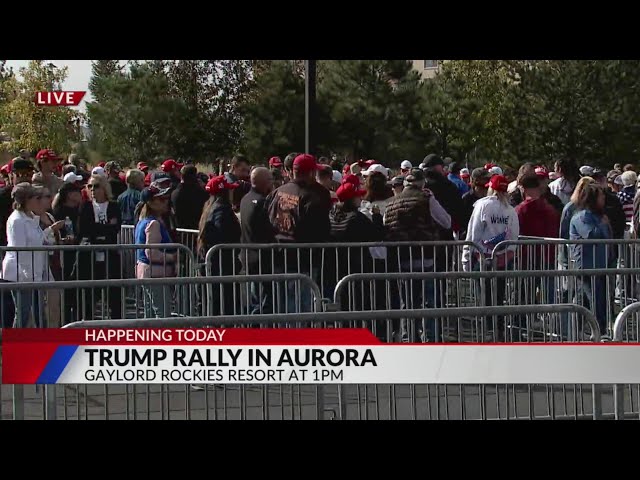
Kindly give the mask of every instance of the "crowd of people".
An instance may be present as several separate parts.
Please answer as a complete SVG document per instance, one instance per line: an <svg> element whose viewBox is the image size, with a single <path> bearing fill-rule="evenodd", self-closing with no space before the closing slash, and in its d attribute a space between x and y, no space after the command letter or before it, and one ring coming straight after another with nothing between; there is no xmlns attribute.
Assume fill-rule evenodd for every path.
<svg viewBox="0 0 640 480"><path fill-rule="evenodd" d="M273 244L292 243L465 240L475 243L476 249L465 247L462 258L464 270L477 270L482 254L493 255L499 267L514 262L514 250L493 251L500 242L524 236L576 239L629 238L638 228L640 197L636 193L637 176L632 165L617 165L610 172L560 159L550 171L545 164L525 163L517 171L490 163L471 170L459 162L430 153L417 165L405 159L396 175L376 159L348 162L296 153L270 159L263 165L252 165L245 156L236 155L227 167L216 172L199 172L196 166L167 159L154 171L144 161L125 171L118 162L110 161L92 167L73 153L65 162L52 150L42 149L33 158L26 150L0 169L0 246L35 247L46 245L116 245L121 225L133 225L136 245L178 243L177 228L198 230L196 254L202 261L210 247L222 244ZM2 281L15 282L53 280L119 278L119 253L63 253L63 263L58 252L22 253L8 250L2 262ZM59 307L61 292L57 292L17 291L2 298L4 327L26 327L32 315L38 326L46 303L48 325L64 324ZM177 251L140 248L135 255L137 278L176 276ZM234 258L227 256L213 258L213 273L220 276L236 271L238 261L245 273L285 273L286 251L280 260L266 265L257 257ZM441 270L443 259L427 250L408 249L400 253L398 271ZM596 268L612 264L600 249L581 249L579 244L565 252L560 261L560 269L571 259L577 268ZM164 317L168 312L167 298L160 287L145 289L145 311L148 316ZM437 289L430 283L416 289L423 305L437 307ZM108 300L112 318L118 318L123 311L120 289L112 288ZM224 285L217 301L233 308L233 285ZM269 309L269 288L253 299L262 312ZM372 263L384 259L385 250L369 249L367 258L356 261ZM591 292L586 293L602 319L602 302ZM89 319L95 315L93 302L85 302L82 317ZM530 264L537 268L544 255L537 255ZM342 258L335 264L344 265L357 260ZM75 299L65 297L65 304L71 309Z"/></svg>

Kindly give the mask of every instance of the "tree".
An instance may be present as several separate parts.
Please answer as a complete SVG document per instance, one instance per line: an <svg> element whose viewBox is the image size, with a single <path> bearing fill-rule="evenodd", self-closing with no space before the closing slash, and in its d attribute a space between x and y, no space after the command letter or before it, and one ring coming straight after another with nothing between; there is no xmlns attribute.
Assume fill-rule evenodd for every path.
<svg viewBox="0 0 640 480"><path fill-rule="evenodd" d="M251 62L242 60L178 60L166 62L166 70L172 93L183 99L192 114L192 124L189 129L192 139L187 155L193 159L202 159L234 151L238 148L242 132L242 118L239 113L239 108L248 93L251 79Z"/></svg>
<svg viewBox="0 0 640 480"><path fill-rule="evenodd" d="M304 80L295 70L294 65L288 61L272 61L268 67L263 67L257 75L251 91L242 107L240 112L244 118L244 150L249 158L259 161L264 161L274 154L282 156L292 151L304 151L304 107Z"/></svg>
<svg viewBox="0 0 640 480"><path fill-rule="evenodd" d="M15 150L23 148L34 150L42 148L51 148L61 154L67 153L70 149L72 143L77 136L77 123L73 121L77 113L68 107L42 107L35 104L36 92L60 90L67 75L67 67L60 69L53 65L34 60L25 68L19 69L23 80L19 81L11 76L2 81L4 91L7 97L1 109L2 130L8 134L11 140L6 146L8 149Z"/></svg>
<svg viewBox="0 0 640 480"><path fill-rule="evenodd" d="M433 141L430 146L439 154L443 156L455 156L459 161L466 160L469 153L473 150L481 127L481 123L478 113L480 106L479 102L472 97L466 96L462 88L462 82L449 74L445 73L424 82L421 93L423 118L422 127L431 133Z"/></svg>
<svg viewBox="0 0 640 480"><path fill-rule="evenodd" d="M94 100L99 102L105 99L105 95L107 95L109 91L105 91L102 87L103 83L102 80L122 73L122 68L119 60L97 60L92 62L92 75L89 84L89 89Z"/></svg>
<svg viewBox="0 0 640 480"><path fill-rule="evenodd" d="M128 73L101 78L96 82L105 95L101 102L92 102L86 106L92 130L92 144L98 145L103 156L107 158L118 158L126 162L147 161L155 157L180 156L185 154L190 138L186 135L184 126L189 124L190 113L184 101L171 95L168 77L164 74L155 72L147 64L132 64Z"/></svg>
<svg viewBox="0 0 640 480"><path fill-rule="evenodd" d="M389 163L396 163L407 157L407 150L415 150L415 140L422 135L415 130L418 126L419 80L417 72L413 71L410 62L405 60L346 60L321 62L322 80L319 84L318 100L323 117L321 121L322 130L321 143L326 147L337 148L356 158L366 157L379 159ZM414 147L407 148L413 141Z"/></svg>

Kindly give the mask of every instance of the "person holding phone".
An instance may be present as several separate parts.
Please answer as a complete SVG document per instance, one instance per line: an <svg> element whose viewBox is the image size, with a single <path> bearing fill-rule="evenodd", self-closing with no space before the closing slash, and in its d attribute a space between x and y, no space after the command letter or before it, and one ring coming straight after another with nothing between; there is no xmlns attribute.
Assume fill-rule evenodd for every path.
<svg viewBox="0 0 640 480"><path fill-rule="evenodd" d="M25 182L16 184L12 191L13 205L13 211L7 222L7 231L8 247L38 247L49 244L50 235L55 235L63 226L65 222L55 222L43 230L40 225L40 217L33 211L39 211L42 196L31 184ZM46 251L8 251L3 259L2 268L2 278L7 281L14 282L41 282L49 279L49 265ZM24 328L29 326L32 315L36 327L43 327L42 309L43 305L42 291L34 290L13 290L12 295L16 307L13 328Z"/></svg>

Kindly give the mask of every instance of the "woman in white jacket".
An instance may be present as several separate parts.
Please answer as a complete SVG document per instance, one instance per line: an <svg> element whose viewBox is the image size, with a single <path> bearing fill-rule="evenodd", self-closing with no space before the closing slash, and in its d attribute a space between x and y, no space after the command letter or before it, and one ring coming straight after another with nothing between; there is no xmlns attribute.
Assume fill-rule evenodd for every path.
<svg viewBox="0 0 640 480"><path fill-rule="evenodd" d="M30 184L25 182L17 184L12 191L13 207L14 211L9 217L7 223L7 239L9 248L32 247L44 246L48 243L47 238L51 235L51 231L59 231L64 225L64 220L55 223L43 231L40 225L40 218L33 214L32 210L37 208L37 203L41 201L36 191ZM4 280L14 282L40 282L49 277L48 254L44 251L7 251L2 263L2 274ZM12 292L16 309L13 328L23 328L28 326L31 314L33 312L36 327L40 326L42 293L37 291L16 290Z"/></svg>
<svg viewBox="0 0 640 480"><path fill-rule="evenodd" d="M487 196L476 201L467 230L466 240L472 242L476 245L476 251L472 252L468 245L463 248L462 262L464 271L478 270L480 257L478 250L488 258L492 255L494 249L500 242L508 240L517 240L519 235L519 221L516 211L509 203L507 191L509 182L503 175L494 175L487 184L488 190ZM485 301L488 306L494 305L499 306L504 303L505 287L505 282L503 278L497 280L495 297L494 301L489 281L485 282ZM499 269L505 269L513 257L515 247L511 247L495 253ZM504 340L504 321L498 317L496 336L498 341Z"/></svg>

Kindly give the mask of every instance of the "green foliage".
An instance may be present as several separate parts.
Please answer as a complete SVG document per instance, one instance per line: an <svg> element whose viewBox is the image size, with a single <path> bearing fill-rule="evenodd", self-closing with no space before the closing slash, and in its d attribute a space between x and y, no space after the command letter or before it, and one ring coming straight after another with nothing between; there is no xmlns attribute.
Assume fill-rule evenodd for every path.
<svg viewBox="0 0 640 480"><path fill-rule="evenodd" d="M23 148L34 150L42 148L51 148L61 154L69 153L72 143L78 136L77 112L67 107L42 107L35 104L36 92L60 90L67 75L67 68L59 69L53 65L34 60L25 68L19 69L23 79L19 80L10 72L6 71L2 65L0 77L0 131L6 133L10 140L2 145L5 150L14 151Z"/></svg>
<svg viewBox="0 0 640 480"><path fill-rule="evenodd" d="M95 78L95 86L105 94L103 101L87 104L87 111L90 121L91 133L91 147L101 152L105 159L118 159L128 162L147 160L156 156L178 156L183 154L188 138L180 127L189 121L190 112L184 101L171 95L169 81L166 75L154 73L148 65L132 65L129 73Z"/></svg>
<svg viewBox="0 0 640 480"><path fill-rule="evenodd" d="M295 66L290 61L272 61L269 66L264 66L255 78L251 93L241 110L244 120L244 150L250 159L257 162L263 162L273 155L283 156L292 151L303 151L305 138L304 111L305 107L304 94L304 79L295 70Z"/></svg>
<svg viewBox="0 0 640 480"><path fill-rule="evenodd" d="M323 72L318 91L318 99L322 116L321 144L328 148L334 148L354 158L375 158L391 164L396 163L407 157L418 143L422 143L423 137L417 130L419 122L419 78L417 73L412 70L410 61L402 60L345 60L321 62Z"/></svg>
<svg viewBox="0 0 640 480"><path fill-rule="evenodd" d="M105 158L115 157L129 161L148 160L155 157L200 160L237 149L242 129L242 120L238 113L249 84L250 62L234 60L186 60L170 61L157 60L146 62L129 61L129 71L125 72L109 61L95 62L91 82L92 91L98 92L97 100L87 107L92 133L91 147L101 152Z"/></svg>

